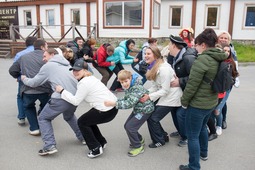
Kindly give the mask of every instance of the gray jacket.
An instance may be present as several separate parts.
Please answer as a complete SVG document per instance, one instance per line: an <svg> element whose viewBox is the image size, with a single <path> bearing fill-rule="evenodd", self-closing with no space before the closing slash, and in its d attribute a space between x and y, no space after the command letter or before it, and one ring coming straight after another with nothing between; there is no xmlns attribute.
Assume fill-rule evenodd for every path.
<svg viewBox="0 0 255 170"><path fill-rule="evenodd" d="M38 74L33 78L27 78L23 80L24 84L32 87L36 87L41 85L48 81L51 85L52 90L55 91L55 87L56 85L60 85L66 90L70 92L74 95L76 93L77 85L77 81L69 70L70 66L69 62L62 56L60 55L56 55L48 61L40 70ZM60 93L54 92L51 97L54 98L59 98L60 100L61 96Z"/></svg>
<svg viewBox="0 0 255 170"><path fill-rule="evenodd" d="M33 78L39 71L40 69L45 63L43 60L43 51L41 50L34 50L23 55L15 62L13 64L9 69L9 73L15 78L19 78L21 74L24 75L29 78ZM40 86L32 87L31 87L24 85L21 88L21 94L23 93L30 94L51 93L52 91L49 83L44 83L46 84L40 84Z"/></svg>

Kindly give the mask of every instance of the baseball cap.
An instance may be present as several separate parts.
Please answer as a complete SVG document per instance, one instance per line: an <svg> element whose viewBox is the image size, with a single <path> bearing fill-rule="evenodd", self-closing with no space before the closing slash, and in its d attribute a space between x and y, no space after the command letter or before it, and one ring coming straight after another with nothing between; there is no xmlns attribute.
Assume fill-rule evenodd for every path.
<svg viewBox="0 0 255 170"><path fill-rule="evenodd" d="M76 61L73 66L73 67L68 70L72 71L70 70L75 70L80 71L78 70L86 69L87 71L88 67L88 66L86 62L82 59L80 59L76 60Z"/></svg>

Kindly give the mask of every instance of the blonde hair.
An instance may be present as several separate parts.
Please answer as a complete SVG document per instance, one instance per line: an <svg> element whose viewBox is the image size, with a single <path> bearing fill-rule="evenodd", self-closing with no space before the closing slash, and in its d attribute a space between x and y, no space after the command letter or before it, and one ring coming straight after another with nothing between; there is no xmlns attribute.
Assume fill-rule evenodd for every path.
<svg viewBox="0 0 255 170"><path fill-rule="evenodd" d="M153 67L149 70L147 70L146 76L147 80L153 80L155 81L156 79L158 70L161 64L165 62L164 61L162 57L159 49L157 48L159 47L154 46L150 46L146 48L149 49L152 51L152 52L156 61Z"/></svg>
<svg viewBox="0 0 255 170"><path fill-rule="evenodd" d="M118 74L117 78L118 76L118 81L123 81L127 79L131 79L132 77L132 73L130 71L126 70L122 70L121 71L120 70Z"/></svg>
<svg viewBox="0 0 255 170"><path fill-rule="evenodd" d="M231 35L226 31L220 31L217 35L218 39L221 35L226 34L227 36L230 44L231 39Z"/></svg>

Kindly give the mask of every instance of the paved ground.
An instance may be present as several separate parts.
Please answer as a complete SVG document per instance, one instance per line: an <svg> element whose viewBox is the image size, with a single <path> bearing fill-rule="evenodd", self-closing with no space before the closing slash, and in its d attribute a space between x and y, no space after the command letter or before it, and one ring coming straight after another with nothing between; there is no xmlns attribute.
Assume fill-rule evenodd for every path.
<svg viewBox="0 0 255 170"><path fill-rule="evenodd" d="M92 160L86 157L88 150L86 146L82 146L76 139L73 133L67 123L63 121L62 116L58 116L53 122L59 153L45 157L38 156L37 152L42 146L42 142L40 137L36 137L28 135L28 126L22 127L18 126L16 117L17 113L16 101L17 85L16 81L8 74L8 69L12 63L12 59L0 59L0 79L1 77L0 90L0 166L0 170L42 170L46 169L53 170L79 170L83 169L88 170L128 170L132 169L141 170L177 170L179 165L188 162L187 148L181 148L177 146L178 139L172 137L169 143L163 147L155 149L148 148L148 144L151 142L146 124L141 128L140 132L145 138L146 142L145 153L134 158L127 157L129 143L124 130L123 125L131 110L121 110L115 119L111 122L107 124L99 125L108 142L108 144L104 154L100 157ZM228 103L228 116L227 114L228 127L219 138L209 143L209 160L205 162L201 162L202 169L211 170L232 170L255 169L255 134L253 130L255 129L254 117L255 91L255 80L254 76L255 70L255 66L240 66L241 81L241 85L239 89L234 88L230 96ZM169 114L162 122L163 126L169 133L175 130ZM78 117L90 108L83 102L77 109L76 114ZM95 77L100 77L95 69ZM148 87L150 83L144 84ZM131 68L127 65L126 68Z"/></svg>

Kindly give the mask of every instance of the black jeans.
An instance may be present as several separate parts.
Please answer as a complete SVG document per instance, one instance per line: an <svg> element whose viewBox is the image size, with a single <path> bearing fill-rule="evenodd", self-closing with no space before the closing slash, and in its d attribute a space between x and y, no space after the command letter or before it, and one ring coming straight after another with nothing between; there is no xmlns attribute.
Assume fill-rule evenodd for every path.
<svg viewBox="0 0 255 170"><path fill-rule="evenodd" d="M117 63L114 69L113 70L114 74L115 72L116 77L113 82L112 86L110 88L111 91L115 91L117 88L121 88L122 87L119 81L116 80L118 80L117 76L119 72L120 71L124 69L124 68L121 63Z"/></svg>
<svg viewBox="0 0 255 170"><path fill-rule="evenodd" d="M101 82L107 86L107 84L113 73L108 67L103 67L97 66L99 67L95 67L102 76Z"/></svg>
<svg viewBox="0 0 255 170"><path fill-rule="evenodd" d="M116 115L118 112L118 111L114 106L114 108L108 111L104 112L102 112L94 108L91 109L80 117L78 120L78 125L83 136L89 149L91 150L97 147L106 143L106 140L102 135L97 125L97 124L101 124L109 122L114 119Z"/></svg>

